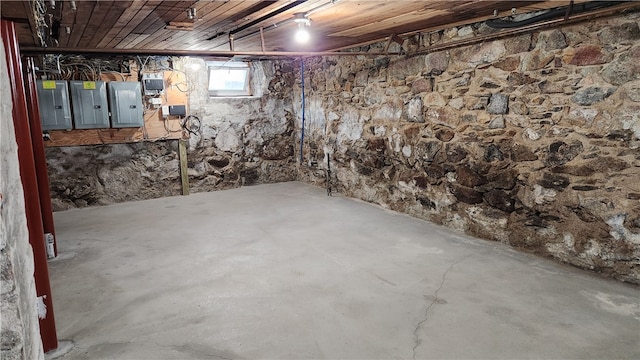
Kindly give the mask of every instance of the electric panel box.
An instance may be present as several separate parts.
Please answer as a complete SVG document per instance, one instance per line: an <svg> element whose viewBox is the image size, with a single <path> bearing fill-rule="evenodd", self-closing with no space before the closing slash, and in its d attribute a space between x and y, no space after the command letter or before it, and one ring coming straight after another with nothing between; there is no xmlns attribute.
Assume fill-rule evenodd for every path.
<svg viewBox="0 0 640 360"><path fill-rule="evenodd" d="M142 80L144 92L145 95L150 96L158 95L164 92L164 79L162 73L146 73L142 75Z"/></svg>
<svg viewBox="0 0 640 360"><path fill-rule="evenodd" d="M76 129L109 128L109 113L107 99L106 83L102 81L70 81L71 99L73 112L74 124Z"/></svg>
<svg viewBox="0 0 640 360"><path fill-rule="evenodd" d="M42 126L42 130L61 130L72 129L72 122L67 81L61 80L37 80L37 86L38 100Z"/></svg>
<svg viewBox="0 0 640 360"><path fill-rule="evenodd" d="M113 81L108 83L109 103L111 113L112 127L115 128L138 127L142 127L144 123L141 90L140 82L129 82Z"/></svg>

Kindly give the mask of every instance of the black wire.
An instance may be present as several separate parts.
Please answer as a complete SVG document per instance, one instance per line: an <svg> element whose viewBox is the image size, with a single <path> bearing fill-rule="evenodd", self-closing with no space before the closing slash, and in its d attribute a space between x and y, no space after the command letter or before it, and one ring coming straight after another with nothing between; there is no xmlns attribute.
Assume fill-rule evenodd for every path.
<svg viewBox="0 0 640 360"><path fill-rule="evenodd" d="M510 28L516 28L532 24L546 20L550 20L557 17L565 16L566 12L566 7L549 10L551 11L520 21L511 21L500 19L491 19L486 21L487 26L497 29ZM575 14L587 11L612 6L622 2L617 1L601 2L597 1L588 3L573 5L572 14Z"/></svg>
<svg viewBox="0 0 640 360"><path fill-rule="evenodd" d="M201 121L199 117L195 115L188 115L182 120L181 125L182 128L189 133L194 135L198 135L201 129Z"/></svg>

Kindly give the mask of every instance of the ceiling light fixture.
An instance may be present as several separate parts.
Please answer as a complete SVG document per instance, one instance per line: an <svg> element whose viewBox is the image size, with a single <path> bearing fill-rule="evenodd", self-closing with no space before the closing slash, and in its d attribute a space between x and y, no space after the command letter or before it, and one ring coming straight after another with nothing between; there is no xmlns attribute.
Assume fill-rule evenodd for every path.
<svg viewBox="0 0 640 360"><path fill-rule="evenodd" d="M70 2L72 11L76 11L77 9L76 1L75 0L71 0Z"/></svg>
<svg viewBox="0 0 640 360"><path fill-rule="evenodd" d="M294 36L296 42L303 44L308 42L311 36L307 28L311 26L311 22L305 13L296 13L293 20L298 26Z"/></svg>
<svg viewBox="0 0 640 360"><path fill-rule="evenodd" d="M195 7L187 9L187 13L188 19L193 20L196 18L197 14L197 9Z"/></svg>

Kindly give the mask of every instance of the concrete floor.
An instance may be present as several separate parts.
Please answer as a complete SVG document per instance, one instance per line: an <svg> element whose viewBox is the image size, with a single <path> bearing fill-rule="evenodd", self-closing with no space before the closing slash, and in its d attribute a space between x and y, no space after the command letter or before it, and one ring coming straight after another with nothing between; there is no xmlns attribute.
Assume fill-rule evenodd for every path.
<svg viewBox="0 0 640 360"><path fill-rule="evenodd" d="M63 359L290 359L313 358L343 359L440 358L579 359L640 358L640 289L519 252L497 243L474 239L432 224L341 196L327 197L324 190L300 183L282 183L55 213L60 255L50 267L59 338L73 340L76 346Z"/></svg>

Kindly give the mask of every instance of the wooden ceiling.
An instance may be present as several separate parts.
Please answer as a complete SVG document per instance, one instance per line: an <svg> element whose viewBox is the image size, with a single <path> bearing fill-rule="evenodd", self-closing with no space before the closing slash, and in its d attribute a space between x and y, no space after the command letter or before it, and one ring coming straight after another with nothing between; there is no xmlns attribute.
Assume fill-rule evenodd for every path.
<svg viewBox="0 0 640 360"><path fill-rule="evenodd" d="M108 49L230 51L229 34L233 35L234 51L261 51L264 43L264 51L324 51L348 48L360 44L384 39L393 34L399 35L425 31L432 31L492 18L496 10L499 16L509 16L515 8L516 14L569 5L569 1L511 1L345 0L221 0L175 1L142 0L116 1L55 1L55 7L48 1L1 1L1 17L17 22L20 46L42 46L42 41L38 36L38 28L48 47L100 49ZM292 41L297 24L292 21L295 13L305 13L311 21L312 41L305 47ZM196 18L189 19L187 11L196 8ZM46 28L36 24L47 24Z"/></svg>

